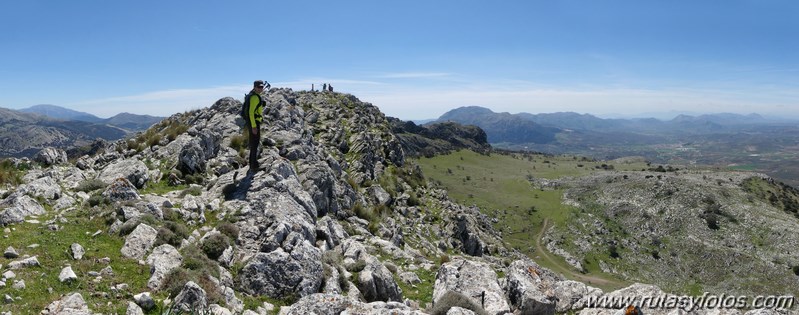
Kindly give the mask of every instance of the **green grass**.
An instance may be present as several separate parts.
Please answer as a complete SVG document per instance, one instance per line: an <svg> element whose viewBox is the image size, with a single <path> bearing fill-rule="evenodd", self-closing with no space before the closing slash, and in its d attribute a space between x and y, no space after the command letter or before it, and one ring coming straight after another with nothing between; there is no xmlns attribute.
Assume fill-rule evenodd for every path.
<svg viewBox="0 0 799 315"><path fill-rule="evenodd" d="M10 159L3 159L0 163L0 185L4 185L9 184L14 186L18 185L22 183L22 177L27 166L25 166L22 168L15 167Z"/></svg>
<svg viewBox="0 0 799 315"><path fill-rule="evenodd" d="M93 313L125 313L128 301L132 295L147 291L146 283L149 278L149 266L139 265L136 261L122 257L120 250L125 241L120 237L103 233L94 237L90 236L97 230L107 231L107 227L101 217L84 208L64 215L69 223L59 223L63 230L52 231L42 224L23 223L9 226L14 229L3 242L3 247L12 246L20 253L20 259L26 255L37 256L42 266L15 270L17 280L24 280L27 288L19 291L11 288L12 281L4 288L0 288L0 295L8 294L22 299L12 304L4 305L4 310L17 314L37 314L52 302L60 299L62 295L80 291ZM105 257L110 258L114 276L103 276L101 281L95 282L93 277L88 277L88 272L93 271L99 272L107 266L97 261ZM64 285L58 281L59 272L69 264L78 277L77 281ZM111 292L111 287L121 283L128 283L129 289L116 295L112 293L106 298L100 295L94 296L90 292ZM76 261L72 259L69 248L74 243L82 244L86 252L82 260ZM17 259L7 259L0 257L0 264L5 265ZM43 216L37 219L43 222L51 218ZM39 244L34 248L27 248L32 244ZM52 287L52 293L47 290Z"/></svg>
<svg viewBox="0 0 799 315"><path fill-rule="evenodd" d="M523 252L545 267L568 275L578 272L560 257L549 253L543 253L548 259L535 251L535 242L546 219L549 223L549 228L563 228L572 217L580 214L578 209L562 204L563 189L541 189L533 186L529 179L555 179L564 177L585 175L605 169L611 168L622 171L639 171L647 166L643 163L623 164L612 165L608 162L596 161L569 156L553 156L537 154L523 154L519 153L482 155L471 151L463 150L447 155L442 155L431 158L421 158L417 161L428 179L448 190L449 196L461 204L478 206L483 212L493 217L497 217L500 221L493 226L503 233L503 240L510 246ZM600 278L612 282L609 286L595 285L604 288L616 288L623 283L599 270L598 265L587 265L588 276Z"/></svg>
<svg viewBox="0 0 799 315"><path fill-rule="evenodd" d="M189 185L184 184L176 186L170 186L167 179L155 182L149 182L145 188L140 191L141 195L147 194L164 195L170 192L180 190L185 190L189 189Z"/></svg>

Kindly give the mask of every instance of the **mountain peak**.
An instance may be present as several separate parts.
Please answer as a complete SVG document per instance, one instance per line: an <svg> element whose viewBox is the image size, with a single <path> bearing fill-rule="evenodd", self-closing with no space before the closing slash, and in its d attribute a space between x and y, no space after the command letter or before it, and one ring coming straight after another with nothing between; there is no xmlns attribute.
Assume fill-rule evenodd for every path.
<svg viewBox="0 0 799 315"><path fill-rule="evenodd" d="M55 105L47 104L41 104L18 110L22 112L32 113L41 115L56 119L65 120L73 120L89 122L99 122L103 119L88 113L77 111L67 108Z"/></svg>

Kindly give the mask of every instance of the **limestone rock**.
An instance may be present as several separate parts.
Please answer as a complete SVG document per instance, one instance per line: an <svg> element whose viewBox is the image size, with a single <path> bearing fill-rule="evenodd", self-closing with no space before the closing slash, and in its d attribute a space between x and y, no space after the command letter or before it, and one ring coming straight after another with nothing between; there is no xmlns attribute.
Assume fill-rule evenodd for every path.
<svg viewBox="0 0 799 315"><path fill-rule="evenodd" d="M184 312L200 311L204 311L208 306L207 296L205 291L198 285L192 281L188 281L184 286L181 292L174 298L174 306L175 308Z"/></svg>
<svg viewBox="0 0 799 315"><path fill-rule="evenodd" d="M73 243L70 247L71 252L74 260L81 260L85 252L84 248L79 244L77 243Z"/></svg>
<svg viewBox="0 0 799 315"><path fill-rule="evenodd" d="M275 298L282 298L294 294L301 297L318 292L321 285L323 274L321 262L321 253L317 249L305 243L293 249L292 253L287 253L281 247L269 253L259 253L252 258L240 272L241 289L251 294L260 295L265 295Z"/></svg>
<svg viewBox="0 0 799 315"><path fill-rule="evenodd" d="M24 221L26 217L34 215L41 215L46 213L45 208L32 198L23 194L15 193L4 200L0 202L0 208L4 208L0 213L0 225L7 225L11 223L16 223Z"/></svg>
<svg viewBox="0 0 799 315"><path fill-rule="evenodd" d="M155 248L151 254L148 257L146 261L150 266L151 276L147 284L148 288L155 290L159 289L166 275L172 270L180 266L183 258L179 252L172 245L164 244Z"/></svg>
<svg viewBox="0 0 799 315"><path fill-rule="evenodd" d="M128 306L126 311L126 315L144 315L142 308L135 303L133 302L128 302Z"/></svg>
<svg viewBox="0 0 799 315"><path fill-rule="evenodd" d="M324 239L324 245L323 249L330 250L338 246L341 242L349 237L348 233L344 230L340 223L330 217L326 216L318 220L316 227L316 233L319 238Z"/></svg>
<svg viewBox="0 0 799 315"><path fill-rule="evenodd" d="M37 258L37 256L33 256L33 257L26 258L21 260L12 262L8 264L8 268L13 269L11 270L31 267L35 267L40 266L40 264Z"/></svg>
<svg viewBox="0 0 799 315"><path fill-rule="evenodd" d="M478 262L466 260L458 258L444 264L440 268L436 276L436 280L434 286L433 299L437 304L444 297L446 293L451 291L467 298L476 305L481 306L490 314L497 314L510 311L510 306L505 298L505 293L500 287L498 282L496 273L486 264Z"/></svg>
<svg viewBox="0 0 799 315"><path fill-rule="evenodd" d="M14 259L18 257L19 257L19 255L15 249L11 246L8 246L4 252L3 256L8 259Z"/></svg>
<svg viewBox="0 0 799 315"><path fill-rule="evenodd" d="M140 197L136 188L128 179L124 178L117 178L106 188L102 195L107 198L112 202L121 201L137 200L141 198Z"/></svg>
<svg viewBox="0 0 799 315"><path fill-rule="evenodd" d="M382 301L402 301L402 297L401 290L396 283L391 272L382 264L376 259L372 258L367 263L365 267L360 273L358 279L358 287L367 302Z"/></svg>
<svg viewBox="0 0 799 315"><path fill-rule="evenodd" d="M592 297L597 297L603 294L602 290L592 287L580 282L568 280L566 281L559 281L554 283L554 290L556 298L556 312L563 313L572 310L577 310L585 308L587 305L587 298Z"/></svg>
<svg viewBox="0 0 799 315"><path fill-rule="evenodd" d="M186 175L205 172L207 162L207 158L200 144L196 141L191 141L181 148L178 159L177 169Z"/></svg>
<svg viewBox="0 0 799 315"><path fill-rule="evenodd" d="M138 260L143 258L152 247L157 237L157 231L153 228L146 224L142 223L141 222L131 234L127 236L125 243L121 250L122 255L125 257Z"/></svg>
<svg viewBox="0 0 799 315"><path fill-rule="evenodd" d="M77 280L77 276L72 269L71 266L66 266L68 267L63 268L59 275L59 281L63 283Z"/></svg>
<svg viewBox="0 0 799 315"><path fill-rule="evenodd" d="M125 178L138 189L144 188L149 179L148 168L143 162L135 159L122 159L111 164L105 167L98 177L102 181L108 184L112 184L119 178Z"/></svg>
<svg viewBox="0 0 799 315"><path fill-rule="evenodd" d="M66 163L68 160L66 151L59 149L51 147L46 147L38 152L35 156L34 160L43 164L47 166L61 164Z"/></svg>
<svg viewBox="0 0 799 315"><path fill-rule="evenodd" d="M74 293L64 297L60 300L52 303L45 308L41 313L43 315L83 315L92 314L87 304L80 293Z"/></svg>
<svg viewBox="0 0 799 315"><path fill-rule="evenodd" d="M144 292L133 296L135 303L143 309L148 311L152 309L156 306L155 302L152 297L151 298L150 292Z"/></svg>
<svg viewBox="0 0 799 315"><path fill-rule="evenodd" d="M529 261L519 260L512 263L508 268L508 273L506 278L508 295L511 304L523 314L555 314L556 300L554 290L554 283L548 279L544 278L540 267Z"/></svg>
<svg viewBox="0 0 799 315"><path fill-rule="evenodd" d="M21 185L18 189L18 192L23 193L35 198L43 198L47 200L56 200L60 198L62 194L61 186L50 176L46 176L37 179L26 184Z"/></svg>

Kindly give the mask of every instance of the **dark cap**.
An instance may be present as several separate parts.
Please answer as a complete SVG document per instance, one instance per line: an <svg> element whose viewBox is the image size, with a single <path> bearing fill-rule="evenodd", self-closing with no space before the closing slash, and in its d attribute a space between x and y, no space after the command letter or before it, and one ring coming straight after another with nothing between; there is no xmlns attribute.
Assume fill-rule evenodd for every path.
<svg viewBox="0 0 799 315"><path fill-rule="evenodd" d="M255 82L254 80L253 86L256 87L261 87L259 88L265 87L265 84L263 80L256 80Z"/></svg>

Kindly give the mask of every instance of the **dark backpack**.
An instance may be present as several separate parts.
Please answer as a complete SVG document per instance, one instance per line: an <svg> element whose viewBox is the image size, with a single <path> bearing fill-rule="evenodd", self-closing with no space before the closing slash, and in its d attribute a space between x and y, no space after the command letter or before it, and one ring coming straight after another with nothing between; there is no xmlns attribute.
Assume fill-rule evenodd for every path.
<svg viewBox="0 0 799 315"><path fill-rule="evenodd" d="M251 95L251 93L249 93L245 95L240 115L244 119L245 123L249 123L249 103Z"/></svg>

